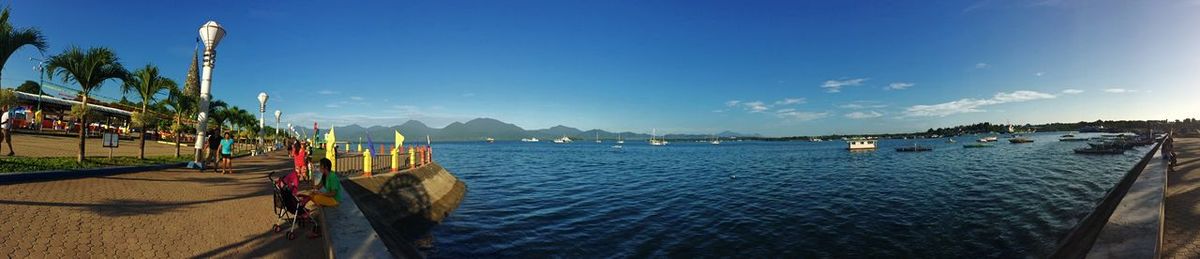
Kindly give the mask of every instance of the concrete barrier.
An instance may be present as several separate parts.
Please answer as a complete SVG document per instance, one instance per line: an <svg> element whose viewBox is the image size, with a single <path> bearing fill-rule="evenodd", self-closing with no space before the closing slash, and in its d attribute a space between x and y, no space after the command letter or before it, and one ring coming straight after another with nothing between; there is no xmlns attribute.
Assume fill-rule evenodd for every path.
<svg viewBox="0 0 1200 259"><path fill-rule="evenodd" d="M466 185L434 161L421 166L392 173L377 174L370 176L349 177L343 182L343 186L365 218L369 221L384 244L398 257L423 257L412 242L428 234L431 228L437 225L457 207L464 197L467 189Z"/></svg>

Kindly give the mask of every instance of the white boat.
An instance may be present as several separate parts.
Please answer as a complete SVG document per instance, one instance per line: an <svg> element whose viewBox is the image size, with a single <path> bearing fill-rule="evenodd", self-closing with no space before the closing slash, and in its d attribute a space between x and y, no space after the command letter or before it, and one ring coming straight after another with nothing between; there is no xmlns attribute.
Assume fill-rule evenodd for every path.
<svg viewBox="0 0 1200 259"><path fill-rule="evenodd" d="M664 146L668 144L668 142L664 139L657 139L656 133L656 129L652 129L652 136L650 140L649 139L649 144L652 146Z"/></svg>
<svg viewBox="0 0 1200 259"><path fill-rule="evenodd" d="M595 143L602 143L602 142L598 137L598 133L597 131L596 136Z"/></svg>
<svg viewBox="0 0 1200 259"><path fill-rule="evenodd" d="M496 139L489 137L484 140L488 143L494 143Z"/></svg>
<svg viewBox="0 0 1200 259"><path fill-rule="evenodd" d="M714 135L712 140L710 142L711 145L720 145L721 143L720 139Z"/></svg>
<svg viewBox="0 0 1200 259"><path fill-rule="evenodd" d="M622 138L620 134L618 136L617 144L623 144L625 143Z"/></svg>
<svg viewBox="0 0 1200 259"><path fill-rule="evenodd" d="M872 139L858 138L847 139L848 150L869 150L877 148L877 140Z"/></svg>
<svg viewBox="0 0 1200 259"><path fill-rule="evenodd" d="M520 140L523 142L539 142L540 140L536 138L524 138Z"/></svg>
<svg viewBox="0 0 1200 259"><path fill-rule="evenodd" d="M982 138L976 141L979 142L983 143L990 142L994 142L998 141L998 137L996 136L991 136L983 138Z"/></svg>
<svg viewBox="0 0 1200 259"><path fill-rule="evenodd" d="M553 143L559 144L563 144L572 142L572 141L569 137L565 136L553 140Z"/></svg>

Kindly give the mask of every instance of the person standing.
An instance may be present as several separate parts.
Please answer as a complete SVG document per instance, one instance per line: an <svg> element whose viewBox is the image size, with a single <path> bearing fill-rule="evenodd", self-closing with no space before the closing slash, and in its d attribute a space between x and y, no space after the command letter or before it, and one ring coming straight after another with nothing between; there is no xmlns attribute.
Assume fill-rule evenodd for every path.
<svg viewBox="0 0 1200 259"><path fill-rule="evenodd" d="M222 160L220 158L219 150L221 143L222 139L217 130L210 130L207 135L208 138L206 142L208 151L206 161L211 161L213 165L214 172L220 168Z"/></svg>
<svg viewBox="0 0 1200 259"><path fill-rule="evenodd" d="M1174 146L1172 132L1168 132L1166 136L1163 139L1161 146L1161 155L1163 159L1167 161L1168 165L1168 172L1174 172L1175 158Z"/></svg>
<svg viewBox="0 0 1200 259"><path fill-rule="evenodd" d="M232 155L232 146L234 143L232 136L229 132L225 134L225 139L221 140L220 145L220 151L223 165L224 169L221 174L232 174L232 165L231 161Z"/></svg>
<svg viewBox="0 0 1200 259"><path fill-rule="evenodd" d="M4 105L4 111L2 115L0 115L0 140L2 140L7 144L9 151L6 156L13 156L15 153L12 146L12 130L11 132L13 116L11 106L9 105Z"/></svg>

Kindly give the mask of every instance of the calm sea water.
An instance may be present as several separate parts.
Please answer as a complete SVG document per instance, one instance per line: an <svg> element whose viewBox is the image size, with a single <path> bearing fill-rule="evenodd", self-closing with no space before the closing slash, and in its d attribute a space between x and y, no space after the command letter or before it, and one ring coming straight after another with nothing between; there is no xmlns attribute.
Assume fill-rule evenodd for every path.
<svg viewBox="0 0 1200 259"><path fill-rule="evenodd" d="M435 143L435 159L469 184L469 190L461 206L432 233L435 243L431 257L682 257L734 256L754 258L769 257L1037 257L1049 254L1059 238L1087 213L1147 149L1143 148L1120 155L1094 156L1075 155L1071 150L1086 144L1079 142L1058 142L1059 133L1033 134L1034 143L1012 145L1003 139L992 148L963 149L962 145L979 137L960 137L957 144L938 140L882 140L878 151L852 152L844 151L844 142L727 142L716 146L705 143L674 143L664 147L653 147L639 141L630 141L621 149L611 149L612 142L597 144L588 141L566 144L506 142L496 143ZM892 148L915 143L936 147L933 152L899 153Z"/></svg>

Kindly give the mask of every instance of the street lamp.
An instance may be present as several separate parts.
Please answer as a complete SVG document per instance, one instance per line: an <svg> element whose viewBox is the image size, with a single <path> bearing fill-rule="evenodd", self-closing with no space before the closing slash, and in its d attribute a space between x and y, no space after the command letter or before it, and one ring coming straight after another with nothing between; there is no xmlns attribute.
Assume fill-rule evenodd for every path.
<svg viewBox="0 0 1200 259"><path fill-rule="evenodd" d="M280 131L279 127L281 116L281 112L280 110L276 110L274 114L275 115L276 123L274 139L277 140L274 142L278 143L279 137L279 131Z"/></svg>
<svg viewBox="0 0 1200 259"><path fill-rule="evenodd" d="M258 137L259 147L261 151L263 143L263 138L265 122L265 105L268 99L268 94L265 92L260 92L257 97L259 101L260 105L260 124Z"/></svg>
<svg viewBox="0 0 1200 259"><path fill-rule="evenodd" d="M42 96L44 92L44 76L45 68L48 62L45 60L44 53L41 53L42 57L41 59L31 57L30 59L31 61L35 60L38 61L38 65L33 69L38 72L39 76L37 99L37 107L34 118L38 120L36 123L39 131L42 130L42 122L41 118L42 112L41 104L42 100Z"/></svg>
<svg viewBox="0 0 1200 259"><path fill-rule="evenodd" d="M195 148L196 149L193 163L188 167L203 168L201 157L202 150L205 145L208 114L210 108L209 103L211 96L211 76L215 61L215 49L220 41L225 35L225 31L216 21L208 21L199 28L199 36L205 47L203 59L204 63L202 70L200 90L199 111L197 119L197 136Z"/></svg>

